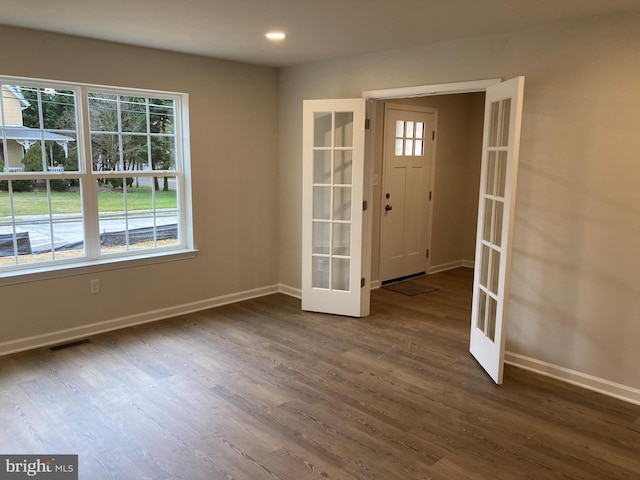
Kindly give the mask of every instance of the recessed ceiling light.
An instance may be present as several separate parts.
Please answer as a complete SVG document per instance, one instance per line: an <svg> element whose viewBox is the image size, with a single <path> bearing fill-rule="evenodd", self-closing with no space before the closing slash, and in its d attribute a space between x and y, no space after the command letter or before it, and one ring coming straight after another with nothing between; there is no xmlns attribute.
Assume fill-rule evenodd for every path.
<svg viewBox="0 0 640 480"><path fill-rule="evenodd" d="M276 41L285 39L286 38L286 34L282 32L277 32L273 31L275 32L270 32L265 35L268 39Z"/></svg>

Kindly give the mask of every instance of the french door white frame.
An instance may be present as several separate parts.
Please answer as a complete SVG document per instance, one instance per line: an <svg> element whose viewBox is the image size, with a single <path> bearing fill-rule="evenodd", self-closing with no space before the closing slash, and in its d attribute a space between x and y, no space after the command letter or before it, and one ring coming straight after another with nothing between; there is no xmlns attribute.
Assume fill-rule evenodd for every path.
<svg viewBox="0 0 640 480"><path fill-rule="evenodd" d="M523 76L503 84L502 79L492 79L476 81L413 87L368 91L363 92L363 97L369 100L385 100L397 98L418 97L434 95L480 92L484 91L493 94L496 90L513 92L512 83L519 82L519 90L518 97L514 100L518 106L512 108L512 122L514 126L515 136L509 140L509 155L517 158L519 146L520 124ZM502 328L506 318L503 311L504 302L508 301L505 287L509 274L509 266L507 261L505 266L501 264L500 273L500 294L498 300L500 307L499 316L496 320L496 346L490 343L480 344L474 337L474 327L477 331L475 318L477 309L476 301L477 270L474 280L474 307L471 322L471 340L470 351L496 383L502 383L502 376L504 360L504 342L506 335ZM511 205L506 221L505 228L512 228L513 216L513 205ZM505 259L509 259L510 238L509 234L505 240ZM372 150L369 157L365 158L365 162L373 166L374 154ZM375 138L375 119L373 117L371 138ZM487 148L486 132L483 142L483 153ZM372 178L365 178L365 183L372 185ZM370 243L362 246L369 249L368 255L371 256ZM517 180L515 172L511 181L514 185ZM513 191L506 196L511 197L515 195L515 186ZM485 168L485 159L483 154L483 172ZM478 264L478 256L476 252L476 271ZM497 89L491 88L501 84ZM487 121L485 111L485 122Z"/></svg>

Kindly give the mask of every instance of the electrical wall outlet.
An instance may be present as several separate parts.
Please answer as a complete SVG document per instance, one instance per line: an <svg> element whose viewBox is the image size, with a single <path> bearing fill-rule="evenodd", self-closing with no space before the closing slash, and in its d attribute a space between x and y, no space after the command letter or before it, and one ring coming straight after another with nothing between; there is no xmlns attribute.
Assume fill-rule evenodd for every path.
<svg viewBox="0 0 640 480"><path fill-rule="evenodd" d="M99 294L100 292L100 280L98 279L94 279L90 280L90 293L93 294Z"/></svg>

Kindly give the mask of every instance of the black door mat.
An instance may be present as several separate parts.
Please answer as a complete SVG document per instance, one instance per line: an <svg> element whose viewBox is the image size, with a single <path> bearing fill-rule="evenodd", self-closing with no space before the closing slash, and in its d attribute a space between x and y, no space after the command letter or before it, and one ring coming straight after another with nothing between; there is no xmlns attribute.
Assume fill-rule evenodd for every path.
<svg viewBox="0 0 640 480"><path fill-rule="evenodd" d="M384 285L382 288L406 295L413 296L431 292L439 290L439 288L434 286L423 283L417 280L407 280L399 282Z"/></svg>

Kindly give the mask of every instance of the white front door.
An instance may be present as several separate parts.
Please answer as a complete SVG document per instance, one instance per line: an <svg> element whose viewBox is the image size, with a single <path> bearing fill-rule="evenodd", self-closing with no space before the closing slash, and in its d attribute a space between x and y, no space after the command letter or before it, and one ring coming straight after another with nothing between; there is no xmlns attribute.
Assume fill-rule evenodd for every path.
<svg viewBox="0 0 640 480"><path fill-rule="evenodd" d="M364 316L368 314L369 289L367 281L363 287L360 280L364 277L362 265L365 129L366 99L340 99L336 100L305 100L303 106L303 166L302 241L302 306L304 310L352 316Z"/></svg>
<svg viewBox="0 0 640 480"><path fill-rule="evenodd" d="M502 383L505 345L511 249L515 204L524 81L524 77L519 77L487 88L486 93L483 145L476 245L470 344L470 351L496 383Z"/></svg>
<svg viewBox="0 0 640 480"><path fill-rule="evenodd" d="M427 253L430 192L433 164L433 148L436 110L402 105L386 104L385 109L384 153L383 158L384 169L382 195L381 248L380 275L381 282L426 272L427 268Z"/></svg>

